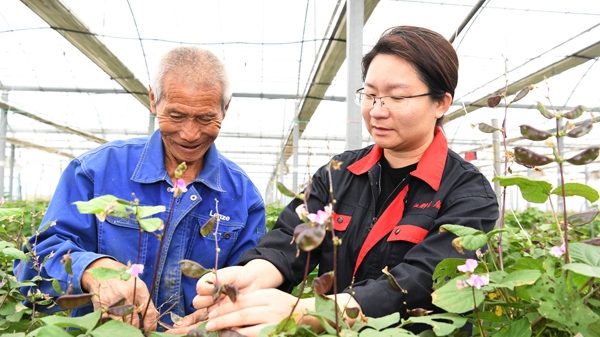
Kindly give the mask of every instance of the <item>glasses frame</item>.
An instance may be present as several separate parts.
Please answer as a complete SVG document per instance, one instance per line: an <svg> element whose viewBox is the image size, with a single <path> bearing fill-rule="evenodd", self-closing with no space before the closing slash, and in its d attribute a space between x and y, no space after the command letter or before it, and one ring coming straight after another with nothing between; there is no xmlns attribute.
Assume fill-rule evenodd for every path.
<svg viewBox="0 0 600 337"><path fill-rule="evenodd" d="M362 104L359 103L359 96L363 95L369 97L373 97L373 105L366 108L371 109L376 105L378 99L381 106L389 111L385 104L384 98L402 99L406 99L427 96L433 94L430 92L421 94L406 96L395 96L391 95L385 96L379 96L379 97L364 93L362 90L364 90L364 86L363 88L357 89L355 93L354 101L359 107L364 108Z"/></svg>

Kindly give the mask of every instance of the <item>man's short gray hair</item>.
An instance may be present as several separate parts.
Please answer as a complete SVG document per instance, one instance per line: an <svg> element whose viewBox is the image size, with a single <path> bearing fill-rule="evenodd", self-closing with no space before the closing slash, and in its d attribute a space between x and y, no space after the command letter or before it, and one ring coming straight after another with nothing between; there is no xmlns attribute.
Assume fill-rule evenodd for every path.
<svg viewBox="0 0 600 337"><path fill-rule="evenodd" d="M223 112L226 105L231 97L231 92L228 74L222 61L215 56L212 52L195 46L181 46L168 51L160 60L151 79L150 85L154 93L155 100L154 104L158 105L162 97L162 82L166 74L170 74L174 75L185 84L193 88L198 88L204 86L211 86L217 83L221 86L222 94L222 106Z"/></svg>

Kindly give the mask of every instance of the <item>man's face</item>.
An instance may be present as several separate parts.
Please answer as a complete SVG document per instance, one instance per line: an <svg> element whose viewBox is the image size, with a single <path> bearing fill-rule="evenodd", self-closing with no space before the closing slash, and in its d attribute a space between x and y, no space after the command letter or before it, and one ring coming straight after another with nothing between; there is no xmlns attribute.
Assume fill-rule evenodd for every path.
<svg viewBox="0 0 600 337"><path fill-rule="evenodd" d="M222 93L219 85L207 86L197 90L191 89L173 76L166 75L163 81L163 88L162 97L158 105L151 104L152 113L157 116L159 128L162 136L165 150L167 169L182 162L186 162L188 167L197 165L201 168L205 154L218 135L225 112L222 108ZM151 89L150 94L151 102L154 102L154 94Z"/></svg>

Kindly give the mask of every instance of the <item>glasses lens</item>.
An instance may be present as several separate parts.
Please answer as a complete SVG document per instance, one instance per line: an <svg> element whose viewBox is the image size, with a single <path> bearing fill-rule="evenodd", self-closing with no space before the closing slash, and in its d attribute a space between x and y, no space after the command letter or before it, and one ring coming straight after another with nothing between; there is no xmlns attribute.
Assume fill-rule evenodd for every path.
<svg viewBox="0 0 600 337"><path fill-rule="evenodd" d="M355 103L362 108L369 108L373 107L373 102L374 98L373 97L361 92L356 92L355 95Z"/></svg>
<svg viewBox="0 0 600 337"><path fill-rule="evenodd" d="M389 111L399 111L404 109L408 100L407 98L397 97L384 97L383 100L383 104L385 108Z"/></svg>

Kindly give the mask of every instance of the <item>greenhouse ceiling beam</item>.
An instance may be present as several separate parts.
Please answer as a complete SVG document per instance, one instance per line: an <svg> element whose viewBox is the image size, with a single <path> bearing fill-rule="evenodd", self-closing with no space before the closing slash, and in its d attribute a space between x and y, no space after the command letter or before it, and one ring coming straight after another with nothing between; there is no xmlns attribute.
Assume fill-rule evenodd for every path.
<svg viewBox="0 0 600 337"><path fill-rule="evenodd" d="M481 98L461 108L446 115L448 122L463 116L482 107L487 107L487 99L493 95L500 95L506 88L506 95L507 97L515 94L526 86L542 82L546 78L550 78L574 67L599 57L600 55L600 41L599 41L565 58L526 76L521 79L514 82L505 88L503 87L497 90L492 94Z"/></svg>
<svg viewBox="0 0 600 337"><path fill-rule="evenodd" d="M86 56L139 101L149 110L150 106L147 87L138 80L134 75L89 29L84 23L59 0L47 0L43 1L35 0L20 0L29 8L78 49Z"/></svg>
<svg viewBox="0 0 600 337"><path fill-rule="evenodd" d="M80 136L91 141L101 144L107 143L107 140L96 136L87 132L75 129L69 126L59 124L43 118L36 115L21 108L6 102L0 99L0 108L19 114L23 116L54 127L59 130L76 135Z"/></svg>
<svg viewBox="0 0 600 337"><path fill-rule="evenodd" d="M18 86L4 85L0 84L0 90L11 91L40 92L70 92L96 94L130 94L126 90L122 89L96 88L78 88L56 87L24 86ZM298 99L302 98L301 96L289 94L257 93L237 93L233 92L231 96L242 98L273 99ZM335 96L324 96L320 101L328 101L345 102L347 97ZM515 103L509 106L515 109L537 109L536 105L530 105ZM452 106L478 106L476 102L457 101L452 101ZM600 112L600 107L588 108L591 112ZM147 135L147 129L141 133L133 132L131 134ZM563 110L570 110L575 107L564 107ZM496 108L504 107L504 103L500 103ZM479 107L487 107L487 105L479 105ZM111 132L113 133L122 134L122 132ZM263 138L263 136L256 136L256 138ZM278 135L276 139L282 139ZM101 133L102 131L97 132Z"/></svg>
<svg viewBox="0 0 600 337"><path fill-rule="evenodd" d="M346 29L347 15L346 2L343 7L333 30L327 40L327 44L322 46L325 50L320 58L316 60L313 66L313 75L305 91L297 116L296 120L307 121L304 123L299 123L299 137L300 139L309 122L344 61L346 57ZM295 121L293 121L286 136L280 154L273 170L272 178L276 177L280 161L284 162L291 156L293 151L294 125ZM380 0L365 0L364 7L364 21L366 23Z"/></svg>
<svg viewBox="0 0 600 337"><path fill-rule="evenodd" d="M43 151L67 157L74 160L75 156L74 155L58 150L54 148L48 147L33 143L25 141L10 137L7 137L7 141L12 144L18 146L37 149Z"/></svg>
<svg viewBox="0 0 600 337"><path fill-rule="evenodd" d="M66 92L98 94L129 94L129 92L124 89L96 88L77 88L55 87L24 86L0 85L0 90L11 91L42 92ZM299 99L303 98L302 96L289 94L256 93L237 93L233 92L232 97L266 99ZM344 102L346 101L346 97L336 96L325 96L320 100Z"/></svg>

